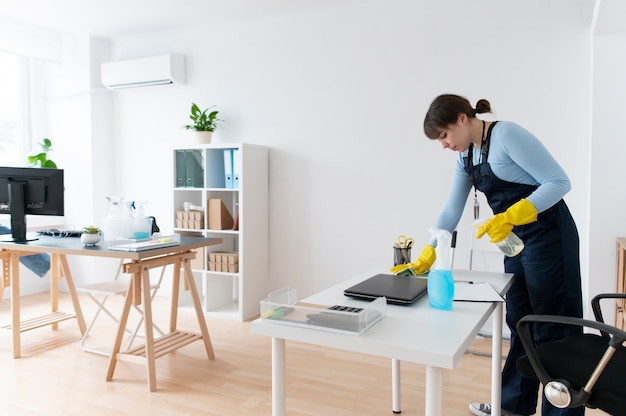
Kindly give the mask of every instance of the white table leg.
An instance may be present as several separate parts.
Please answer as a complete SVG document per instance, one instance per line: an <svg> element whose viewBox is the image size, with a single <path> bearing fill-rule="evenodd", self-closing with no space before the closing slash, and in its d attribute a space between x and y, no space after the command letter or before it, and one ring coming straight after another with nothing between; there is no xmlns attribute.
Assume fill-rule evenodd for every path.
<svg viewBox="0 0 626 416"><path fill-rule="evenodd" d="M501 384L502 358L502 306L503 302L498 302L494 311L492 321L493 328L492 345L492 373L491 394L492 416L501 416Z"/></svg>
<svg viewBox="0 0 626 416"><path fill-rule="evenodd" d="M272 337L272 416L285 416L286 411L285 374L285 341L284 339Z"/></svg>
<svg viewBox="0 0 626 416"><path fill-rule="evenodd" d="M401 383L400 374L401 376L400 367L400 360L392 359L392 409L393 413L401 413Z"/></svg>
<svg viewBox="0 0 626 416"><path fill-rule="evenodd" d="M426 379L425 412L425 416L442 416L442 369L434 366L428 365L426 369Z"/></svg>

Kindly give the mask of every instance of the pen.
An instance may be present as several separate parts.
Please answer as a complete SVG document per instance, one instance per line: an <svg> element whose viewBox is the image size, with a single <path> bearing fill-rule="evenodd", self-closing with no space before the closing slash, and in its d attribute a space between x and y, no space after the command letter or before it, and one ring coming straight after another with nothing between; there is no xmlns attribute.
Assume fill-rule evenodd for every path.
<svg viewBox="0 0 626 416"><path fill-rule="evenodd" d="M464 281L458 280L454 282L462 283L473 284L474 284L474 281Z"/></svg>

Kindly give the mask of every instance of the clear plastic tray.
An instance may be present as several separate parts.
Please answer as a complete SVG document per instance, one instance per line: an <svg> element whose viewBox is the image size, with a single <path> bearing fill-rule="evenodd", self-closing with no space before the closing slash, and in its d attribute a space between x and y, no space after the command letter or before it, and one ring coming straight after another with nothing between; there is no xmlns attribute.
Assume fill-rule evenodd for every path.
<svg viewBox="0 0 626 416"><path fill-rule="evenodd" d="M159 236L154 236L150 238L140 239L116 239L108 242L108 249L111 250L117 251L136 252L149 250L159 248L180 245L180 235L174 234L175 235Z"/></svg>
<svg viewBox="0 0 626 416"><path fill-rule="evenodd" d="M360 312L350 312L329 309L332 305L321 305L299 302L297 296L297 289L286 287L271 293L260 302L261 310L261 319L265 322L303 327L312 329L356 335L360 335L385 317L386 311L386 299L381 297L364 306Z"/></svg>

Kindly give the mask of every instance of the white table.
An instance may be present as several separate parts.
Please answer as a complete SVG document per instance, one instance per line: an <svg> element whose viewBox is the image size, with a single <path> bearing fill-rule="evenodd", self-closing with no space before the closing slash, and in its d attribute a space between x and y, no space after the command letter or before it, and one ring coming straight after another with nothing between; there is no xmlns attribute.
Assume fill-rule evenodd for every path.
<svg viewBox="0 0 626 416"><path fill-rule="evenodd" d="M494 416L500 416L501 388L502 323L502 302L454 302L453 311L441 311L429 307L426 295L410 306L387 305L386 317L360 336L342 334L269 322L258 319L252 322L251 329L253 333L272 337L272 416L284 416L286 409L285 382L285 341L289 340L391 358L392 362L392 409L394 413L400 413L400 364L402 360L427 365L426 377L425 416L438 416L442 414L442 369L453 369L460 360L473 340L489 317L493 314L492 371L491 400ZM386 270L378 270L349 280L300 301L314 304L362 306L367 302L343 296L344 289L377 273ZM500 294L505 294L512 284L512 274L454 270L453 274L456 281L489 282Z"/></svg>

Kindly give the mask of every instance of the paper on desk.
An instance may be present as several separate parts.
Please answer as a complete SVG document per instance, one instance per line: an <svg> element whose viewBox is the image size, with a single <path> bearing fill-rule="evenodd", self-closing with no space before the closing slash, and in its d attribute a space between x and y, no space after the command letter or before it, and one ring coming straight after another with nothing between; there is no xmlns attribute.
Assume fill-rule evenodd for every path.
<svg viewBox="0 0 626 416"><path fill-rule="evenodd" d="M457 281L454 286L454 301L485 302L503 302L504 300L502 296L488 283L484 282L469 282Z"/></svg>

